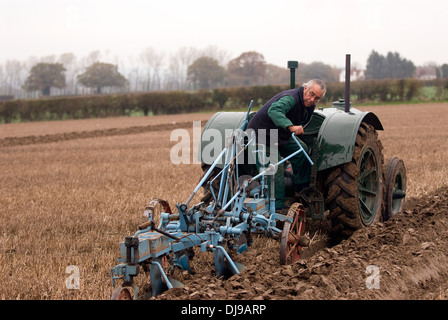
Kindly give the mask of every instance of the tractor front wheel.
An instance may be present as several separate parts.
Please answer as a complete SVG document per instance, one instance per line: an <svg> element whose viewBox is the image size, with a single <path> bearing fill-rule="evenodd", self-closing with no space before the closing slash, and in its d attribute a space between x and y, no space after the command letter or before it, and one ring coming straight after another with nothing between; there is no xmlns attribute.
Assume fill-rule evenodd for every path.
<svg viewBox="0 0 448 320"><path fill-rule="evenodd" d="M403 210L405 200L406 190L406 169L403 161L396 157L392 157L394 158L389 159L386 166L385 175L385 184L384 194L385 208L383 218L386 221Z"/></svg>

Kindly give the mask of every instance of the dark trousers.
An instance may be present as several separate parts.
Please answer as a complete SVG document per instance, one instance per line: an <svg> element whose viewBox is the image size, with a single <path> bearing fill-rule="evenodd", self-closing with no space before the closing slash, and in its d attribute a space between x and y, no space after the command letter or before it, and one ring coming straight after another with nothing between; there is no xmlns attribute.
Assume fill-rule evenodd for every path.
<svg viewBox="0 0 448 320"><path fill-rule="evenodd" d="M295 186L306 184L310 182L311 165L302 151L288 160L291 163L294 176L293 181ZM277 170L274 176L275 186L275 205L276 209L282 209L285 205L285 187L284 183L285 163L281 163L277 168ZM276 157L277 163L288 156L297 151L299 147L291 137L286 145L278 147L278 152L276 155L270 148L266 148L266 157ZM302 140L298 139L298 140L305 152L308 152L308 147ZM271 176L268 176L268 183L269 185ZM257 160L258 167L260 170L260 165Z"/></svg>

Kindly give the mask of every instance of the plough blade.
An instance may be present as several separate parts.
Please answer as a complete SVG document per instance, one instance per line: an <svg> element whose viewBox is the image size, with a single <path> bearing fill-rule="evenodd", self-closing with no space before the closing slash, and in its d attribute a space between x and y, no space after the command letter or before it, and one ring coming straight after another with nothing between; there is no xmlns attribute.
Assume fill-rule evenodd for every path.
<svg viewBox="0 0 448 320"><path fill-rule="evenodd" d="M246 267L244 267L246 266L242 264L237 262L234 262L235 265L240 273L244 271Z"/></svg>
<svg viewBox="0 0 448 320"><path fill-rule="evenodd" d="M173 288L180 288L184 287L184 284L181 282L171 277L168 277L168 279L171 284Z"/></svg>
<svg viewBox="0 0 448 320"><path fill-rule="evenodd" d="M235 274L238 274L244 271L245 267L242 263L234 262L223 248L217 245L214 251L214 256L216 275L219 278L223 276L226 278L228 278Z"/></svg>

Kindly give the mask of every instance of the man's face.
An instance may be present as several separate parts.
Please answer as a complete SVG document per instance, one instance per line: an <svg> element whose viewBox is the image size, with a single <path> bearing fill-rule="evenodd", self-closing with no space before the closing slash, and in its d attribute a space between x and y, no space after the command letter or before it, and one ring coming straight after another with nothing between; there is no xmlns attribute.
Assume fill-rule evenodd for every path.
<svg viewBox="0 0 448 320"><path fill-rule="evenodd" d="M304 88L304 105L307 107L311 107L311 106L316 104L321 98L323 94L323 93L318 84L314 84L313 86L309 88L306 85Z"/></svg>

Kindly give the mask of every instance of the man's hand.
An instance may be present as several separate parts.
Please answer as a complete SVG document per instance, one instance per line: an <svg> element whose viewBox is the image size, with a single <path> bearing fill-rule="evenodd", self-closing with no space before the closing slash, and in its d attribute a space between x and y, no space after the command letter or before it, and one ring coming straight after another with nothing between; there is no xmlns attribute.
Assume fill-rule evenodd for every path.
<svg viewBox="0 0 448 320"><path fill-rule="evenodd" d="M304 132L304 130L302 126L297 126L291 125L293 126L288 126L287 128L292 134L294 131L295 135L302 135Z"/></svg>

